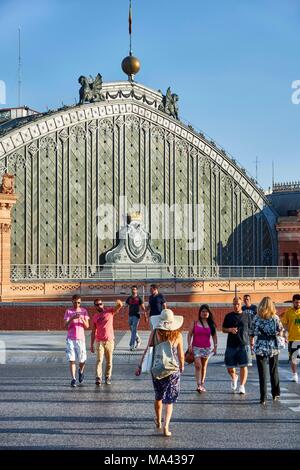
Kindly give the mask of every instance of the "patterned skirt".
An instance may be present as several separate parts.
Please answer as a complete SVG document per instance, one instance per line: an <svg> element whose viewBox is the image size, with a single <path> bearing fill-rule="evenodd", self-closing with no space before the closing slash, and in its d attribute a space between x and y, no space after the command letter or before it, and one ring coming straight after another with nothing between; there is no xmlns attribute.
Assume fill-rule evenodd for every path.
<svg viewBox="0 0 300 470"><path fill-rule="evenodd" d="M171 404L176 402L179 394L180 388L180 372L176 372L165 378L160 380L152 378L155 394L155 400L162 400L164 404Z"/></svg>

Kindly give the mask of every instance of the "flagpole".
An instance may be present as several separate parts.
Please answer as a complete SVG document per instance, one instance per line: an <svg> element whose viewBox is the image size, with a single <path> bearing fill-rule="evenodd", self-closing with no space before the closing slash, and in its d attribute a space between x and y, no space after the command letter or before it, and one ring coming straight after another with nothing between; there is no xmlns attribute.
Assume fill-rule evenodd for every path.
<svg viewBox="0 0 300 470"><path fill-rule="evenodd" d="M129 55L132 55L132 0L129 0L129 33L130 44L129 45Z"/></svg>

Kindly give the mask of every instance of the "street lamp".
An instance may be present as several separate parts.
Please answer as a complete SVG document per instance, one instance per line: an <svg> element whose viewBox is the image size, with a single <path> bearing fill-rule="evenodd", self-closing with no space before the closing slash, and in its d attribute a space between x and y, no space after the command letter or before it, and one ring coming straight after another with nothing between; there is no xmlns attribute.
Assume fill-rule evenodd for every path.
<svg viewBox="0 0 300 470"><path fill-rule="evenodd" d="M237 288L237 284L235 284L235 289L233 290L231 290L219 288L220 291L225 292L229 292L227 293L231 292L234 292L235 296L236 297L237 297L237 293L239 292Z"/></svg>

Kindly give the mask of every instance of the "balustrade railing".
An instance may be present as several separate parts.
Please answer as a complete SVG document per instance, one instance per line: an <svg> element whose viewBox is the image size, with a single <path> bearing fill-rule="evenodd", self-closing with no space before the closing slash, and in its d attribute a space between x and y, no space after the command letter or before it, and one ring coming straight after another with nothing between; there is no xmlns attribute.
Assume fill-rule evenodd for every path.
<svg viewBox="0 0 300 470"><path fill-rule="evenodd" d="M246 278L300 278L300 266L194 266L172 265L149 265L137 264L123 265L119 264L111 265L41 265L30 264L24 265L16 264L11 266L11 281L31 281L42 280L46 281L69 280L123 280L156 279L223 279Z"/></svg>

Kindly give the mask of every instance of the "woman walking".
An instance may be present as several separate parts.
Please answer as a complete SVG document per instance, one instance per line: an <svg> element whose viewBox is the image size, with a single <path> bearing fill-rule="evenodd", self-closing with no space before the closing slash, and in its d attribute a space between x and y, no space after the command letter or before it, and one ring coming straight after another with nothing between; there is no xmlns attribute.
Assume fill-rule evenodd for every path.
<svg viewBox="0 0 300 470"><path fill-rule="evenodd" d="M172 436L169 430L169 426L173 410L173 405L177 400L179 394L180 384L180 375L184 369L184 356L182 335L179 330L183 323L183 317L174 315L173 311L169 309L163 309L160 315L152 316L151 319L153 330L150 335L147 347L144 352L137 370L136 375L140 374L142 362L147 351L150 346L154 346L153 355L153 365L151 371L152 378L155 394L155 401L154 405L155 413L155 423L157 429L163 429L163 434L167 437ZM165 406L164 426L162 426L162 419L163 403Z"/></svg>
<svg viewBox="0 0 300 470"><path fill-rule="evenodd" d="M213 315L208 305L204 304L199 307L198 320L193 322L190 327L187 340L189 348L189 353L193 352L194 356L195 374L198 393L206 392L206 389L204 385L205 381L209 356L211 352L211 344L210 337L212 337L214 344L213 353L216 354L217 348L217 339L216 326L213 317Z"/></svg>
<svg viewBox="0 0 300 470"><path fill-rule="evenodd" d="M256 355L256 359L259 377L260 391L260 404L265 405L267 397L267 363L269 363L269 369L271 385L271 392L274 401L279 399L280 395L280 389L278 369L279 346L278 345L278 335L282 336L283 332L283 327L279 318L276 314L275 305L270 297L264 297L259 304L256 317L255 315L252 336L257 338L253 348L253 350Z"/></svg>

